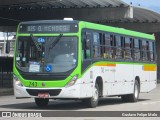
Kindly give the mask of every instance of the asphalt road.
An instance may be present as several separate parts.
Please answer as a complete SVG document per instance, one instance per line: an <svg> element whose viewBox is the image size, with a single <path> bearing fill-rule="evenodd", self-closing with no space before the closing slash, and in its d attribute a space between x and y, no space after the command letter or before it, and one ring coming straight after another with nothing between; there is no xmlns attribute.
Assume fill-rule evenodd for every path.
<svg viewBox="0 0 160 120"><path fill-rule="evenodd" d="M155 89L149 93L142 93L141 92L139 101L136 103L123 103L119 97L110 98L112 97L106 98L104 98L100 100L99 105L97 108L87 108L81 101L63 100L50 100L49 106L45 108L39 108L35 105L34 100L35 99L17 99L13 96L0 96L0 111L52 111L60 111L58 112L65 111L83 111L81 112L88 111L160 111L160 84L158 84L156 89ZM70 117L65 117L66 120L76 119L77 120L81 119L86 120L91 120L102 119L106 120L107 119L103 117L97 118L99 117L86 117L80 118ZM148 120L152 119L155 120L159 120L160 118L160 117L148 117L144 118L142 117L138 117L138 120L145 119L143 120ZM112 119L116 119L120 120L123 119L130 120L135 119L134 117L124 118L125 117L115 118L112 117ZM57 120L65 119L63 118L57 117L53 119L59 119ZM1 117L0 119L10 119L12 120L13 118L4 118ZM14 119L16 119L17 120L22 118L14 118ZM39 118L33 118L35 120ZM48 119L52 119L53 118L46 118ZM32 119L31 117L30 120Z"/></svg>

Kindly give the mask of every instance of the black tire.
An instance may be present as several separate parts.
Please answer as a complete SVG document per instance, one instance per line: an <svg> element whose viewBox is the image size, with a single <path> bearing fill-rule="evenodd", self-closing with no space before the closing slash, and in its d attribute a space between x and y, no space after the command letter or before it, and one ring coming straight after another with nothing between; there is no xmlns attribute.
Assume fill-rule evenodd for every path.
<svg viewBox="0 0 160 120"><path fill-rule="evenodd" d="M129 95L128 98L130 103L131 102L137 102L139 100L140 86L138 81L136 79L134 86L134 93Z"/></svg>
<svg viewBox="0 0 160 120"><path fill-rule="evenodd" d="M38 107L46 107L47 106L49 102L49 98L35 98L35 102Z"/></svg>
<svg viewBox="0 0 160 120"><path fill-rule="evenodd" d="M122 101L124 102L128 102L128 95L122 95L121 98Z"/></svg>
<svg viewBox="0 0 160 120"><path fill-rule="evenodd" d="M134 86L134 93L132 94L126 95L122 95L121 98L123 102L137 102L139 100L140 86L139 82L136 80Z"/></svg>
<svg viewBox="0 0 160 120"><path fill-rule="evenodd" d="M94 95L96 95L92 97L84 100L82 101L86 103L88 107L93 108L97 107L99 100L99 88L97 82L95 85L95 91Z"/></svg>

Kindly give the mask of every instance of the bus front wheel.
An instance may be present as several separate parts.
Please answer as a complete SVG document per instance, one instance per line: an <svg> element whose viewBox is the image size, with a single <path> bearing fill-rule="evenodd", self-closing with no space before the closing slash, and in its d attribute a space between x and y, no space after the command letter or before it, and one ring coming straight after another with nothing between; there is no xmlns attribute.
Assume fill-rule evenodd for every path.
<svg viewBox="0 0 160 120"><path fill-rule="evenodd" d="M94 88L94 92L92 97L85 100L85 102L86 102L88 107L93 108L97 107L99 99L99 87L97 83L96 83Z"/></svg>
<svg viewBox="0 0 160 120"><path fill-rule="evenodd" d="M35 98L35 102L38 107L46 107L47 106L49 102L49 98Z"/></svg>

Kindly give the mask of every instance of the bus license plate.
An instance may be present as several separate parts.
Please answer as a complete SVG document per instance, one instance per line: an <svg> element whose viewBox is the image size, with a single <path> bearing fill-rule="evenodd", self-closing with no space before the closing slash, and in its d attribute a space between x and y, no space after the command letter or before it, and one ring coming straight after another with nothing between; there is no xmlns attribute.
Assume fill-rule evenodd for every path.
<svg viewBox="0 0 160 120"><path fill-rule="evenodd" d="M38 93L38 97L41 98L49 98L49 93Z"/></svg>

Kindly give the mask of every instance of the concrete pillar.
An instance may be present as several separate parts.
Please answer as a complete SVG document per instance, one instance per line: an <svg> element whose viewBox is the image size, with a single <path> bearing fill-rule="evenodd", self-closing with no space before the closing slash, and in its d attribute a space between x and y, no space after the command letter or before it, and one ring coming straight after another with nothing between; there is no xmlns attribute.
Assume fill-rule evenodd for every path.
<svg viewBox="0 0 160 120"><path fill-rule="evenodd" d="M4 37L4 46L3 49L4 47L3 51L3 55L6 56L6 45L7 35L4 31L3 35Z"/></svg>
<svg viewBox="0 0 160 120"><path fill-rule="evenodd" d="M0 26L4 26L7 25L12 26L12 24L18 23L21 21L40 20L47 19L45 20L53 19L51 20L57 19L61 19L61 20L66 17L70 17L76 20L92 21L111 20L115 20L127 18L133 18L133 8L129 6L130 7L115 7L97 8L91 8L87 7L83 8L62 8L52 9L48 9L42 10L44 9L26 10L4 10L6 11L1 10L0 12L0 16L2 16L5 18L14 18L16 19L9 22L1 22L1 19L0 22Z"/></svg>
<svg viewBox="0 0 160 120"><path fill-rule="evenodd" d="M158 82L160 82L160 33L155 33L156 43L157 59L157 72Z"/></svg>

